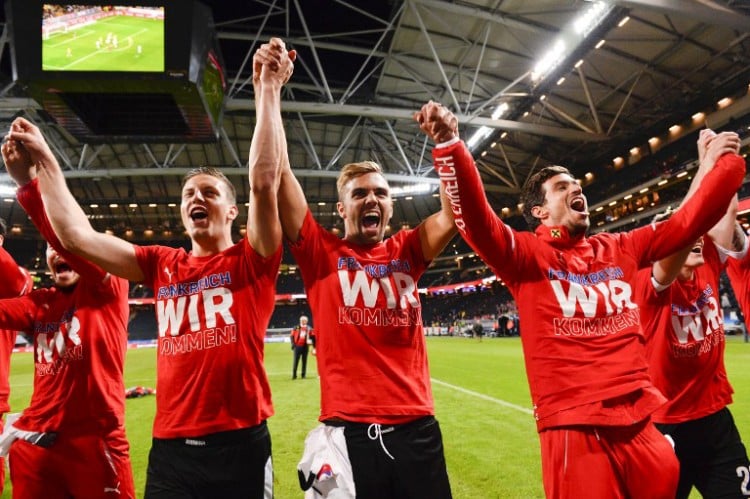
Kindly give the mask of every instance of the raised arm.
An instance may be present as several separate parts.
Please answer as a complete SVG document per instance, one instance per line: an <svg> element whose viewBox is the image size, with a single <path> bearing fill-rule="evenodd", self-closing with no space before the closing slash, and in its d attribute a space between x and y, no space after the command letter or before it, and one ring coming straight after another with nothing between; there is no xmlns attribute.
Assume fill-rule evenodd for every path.
<svg viewBox="0 0 750 499"><path fill-rule="evenodd" d="M295 51L287 52L283 41L278 38L272 38L269 43L263 45L255 52L253 60L253 78L256 108L256 123L249 155L249 172L250 194L248 213L247 238L249 242L257 252L266 257L277 251L281 241L281 226L279 220L279 208L277 199L279 187L282 158L286 156L286 141L281 114L280 94L281 88L291 76L296 55Z"/></svg>
<svg viewBox="0 0 750 499"><path fill-rule="evenodd" d="M677 252L657 261L653 264L651 274L653 278L663 289L671 284L679 275L682 268L695 244L690 244Z"/></svg>
<svg viewBox="0 0 750 499"><path fill-rule="evenodd" d="M423 254L426 260L431 261L443 251L445 247L457 232L451 207L445 191L445 188L441 182L440 189L440 196L441 210L429 216L419 227L419 231ZM420 111L414 114L414 119L419 123L420 127L435 143L438 148L447 146L459 140L458 123L454 114L440 104L431 101L424 105Z"/></svg>
<svg viewBox="0 0 750 499"><path fill-rule="evenodd" d="M733 252L741 252L745 244L745 233L739 225L737 221L738 203L738 198L736 194L730 203L726 213L718 223L708 231L708 235L714 242L717 246Z"/></svg>
<svg viewBox="0 0 750 499"><path fill-rule="evenodd" d="M697 190L706 174L712 169L713 164L705 160L709 145L717 135L712 129L702 129L699 133L699 137L697 143L699 166L690 184L688 191L680 204L684 204L694 193Z"/></svg>
<svg viewBox="0 0 750 499"><path fill-rule="evenodd" d="M634 245L631 249L635 255L639 255L639 264L643 266L651 266L653 261L661 259L680 250L708 232L726 213L728 205L742 183L746 171L744 158L732 153L728 153L721 156L716 162L712 170L706 174L694 195L680 207L670 219L662 223L634 229L629 238Z"/></svg>
<svg viewBox="0 0 750 499"><path fill-rule="evenodd" d="M485 194L481 179L470 152L463 142L454 138L432 149L432 153L436 170L439 175L459 233L489 266L495 273L504 278L510 276L515 270L512 265L507 265L513 257L515 235L512 229L503 222L492 209ZM423 130L430 125L423 123L419 125ZM422 115L427 120L429 115Z"/></svg>
<svg viewBox="0 0 750 499"><path fill-rule="evenodd" d="M724 154L731 153L738 154L741 143L738 135L734 132L722 132L718 134L709 129L702 129L697 143L699 167L690 185L688 192L682 202L683 205L698 188L706 174L712 169L716 161ZM708 231L708 235L720 246L729 249L737 239L735 231L736 214L738 201L736 193L721 220Z"/></svg>
<svg viewBox="0 0 750 499"><path fill-rule="evenodd" d="M283 236L293 243L297 241L307 210L307 202L301 186L292 171L289 160L285 133L280 121L280 127L276 136L279 141L280 155L280 175L277 196L277 213ZM282 60L280 56L272 53L268 54L264 51L259 51L254 58L254 75L261 75L261 66L265 60L270 59L272 63L280 63ZM264 79L254 79L256 97L264 91L265 83ZM292 60L296 57L296 53L291 51L288 58Z"/></svg>
<svg viewBox="0 0 750 499"><path fill-rule="evenodd" d="M741 251L744 246L744 231L737 231L737 223L738 197L735 193L723 217L708 232L708 236L719 246L731 251ZM739 154L741 143L739 136L733 132L722 132L709 138L703 145L699 139L699 156L701 163L699 170L703 169L703 163L713 165L720 156L728 153ZM705 149L702 155L700 149Z"/></svg>
<svg viewBox="0 0 750 499"><path fill-rule="evenodd" d="M85 214L69 190L60 166L38 128L27 120L19 117L12 124L7 138L21 145L29 155L30 163L25 172L19 171L10 174L17 181L24 185L37 177L48 218L63 248L97 265L109 273L134 281L141 281L144 277L136 259L134 246L126 241L94 230Z"/></svg>
<svg viewBox="0 0 750 499"><path fill-rule="evenodd" d="M699 167L681 204L685 204L695 193L706 175L714 166L719 157L728 153L738 153L740 142L737 134L730 132L723 132L717 135L711 129L705 129L700 132L698 144ZM671 284L677 277L695 243L691 242L688 246L673 254L654 263L652 270L652 275L657 282L664 286ZM737 205L737 195L735 194L724 215L707 233L719 246L729 249L734 251L735 232ZM744 238L739 244L744 246Z"/></svg>
<svg viewBox="0 0 750 499"><path fill-rule="evenodd" d="M299 238L299 234L308 209L307 201L303 190L299 182L292 171L287 154L284 154L284 159L282 162L281 179L278 197L280 220L284 237L294 244Z"/></svg>

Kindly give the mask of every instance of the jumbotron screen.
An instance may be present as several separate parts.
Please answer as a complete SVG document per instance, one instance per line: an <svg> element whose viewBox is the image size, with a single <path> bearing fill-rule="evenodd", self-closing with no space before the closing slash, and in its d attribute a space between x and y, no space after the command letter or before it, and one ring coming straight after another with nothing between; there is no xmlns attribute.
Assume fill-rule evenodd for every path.
<svg viewBox="0 0 750 499"><path fill-rule="evenodd" d="M44 4L42 15L42 71L90 71L163 72L165 68L165 54L164 7L103 5L99 6L67 4Z"/></svg>

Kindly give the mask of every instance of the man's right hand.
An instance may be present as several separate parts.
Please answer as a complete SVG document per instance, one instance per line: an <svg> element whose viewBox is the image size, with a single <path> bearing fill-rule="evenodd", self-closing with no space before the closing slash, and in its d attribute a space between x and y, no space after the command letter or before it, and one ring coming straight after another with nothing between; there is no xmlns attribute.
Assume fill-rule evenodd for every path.
<svg viewBox="0 0 750 499"><path fill-rule="evenodd" d="M290 78L293 72L294 66L293 62L296 60L296 50L287 51L284 42L279 38L272 38L269 42L261 45L256 51L253 57L253 84L263 83L276 84L280 86L285 84Z"/></svg>
<svg viewBox="0 0 750 499"><path fill-rule="evenodd" d="M420 129L433 139L436 144L447 142L458 136L458 122L456 117L451 111L440 104L433 101L429 101L418 112L414 113L413 118L418 122Z"/></svg>
<svg viewBox="0 0 750 499"><path fill-rule="evenodd" d="M719 158L725 154L738 154L741 143L738 134L731 132L722 132L712 137L708 143L702 163L706 168L711 169Z"/></svg>
<svg viewBox="0 0 750 499"><path fill-rule="evenodd" d="M23 157L27 160L30 159L30 164L25 167L29 170L32 166L38 169L53 165L57 166L57 161L38 127L22 117L18 117L12 122L10 130L6 137L9 141L16 141L16 144L22 146L24 150L29 154ZM18 173L20 180L24 180L24 175L20 170ZM19 170L23 168L19 162L13 164L13 167L18 166ZM29 172L29 177L34 178L33 172ZM13 177L14 174L9 171Z"/></svg>
<svg viewBox="0 0 750 499"><path fill-rule="evenodd" d="M7 170L10 176L19 187L24 186L36 177L36 169L29 153L19 140L11 139L6 136L5 140L0 149Z"/></svg>
<svg viewBox="0 0 750 499"><path fill-rule="evenodd" d="M716 137L716 133L712 130L707 128L703 129L699 132L699 137L697 142L698 156L699 162L703 164L705 157L708 146L712 140Z"/></svg>

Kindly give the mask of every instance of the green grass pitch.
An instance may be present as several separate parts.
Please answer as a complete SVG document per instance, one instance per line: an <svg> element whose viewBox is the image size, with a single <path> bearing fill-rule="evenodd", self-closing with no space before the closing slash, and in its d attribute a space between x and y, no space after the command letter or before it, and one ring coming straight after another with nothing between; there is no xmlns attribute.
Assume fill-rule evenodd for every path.
<svg viewBox="0 0 750 499"><path fill-rule="evenodd" d="M530 403L519 338L484 339L481 343L473 338L427 338L437 417L442 427L446 458L454 499L534 499L543 497L538 439L530 409ZM271 384L276 414L269 421L273 447L276 499L290 499L303 497L297 483L296 464L301 456L305 434L317 424L319 389L315 373L315 357L309 356L308 379L291 380L292 355L288 344L266 344L266 367ZM126 423L138 497L143 494L155 399L151 396L127 401ZM732 411L741 433L750 441L750 387L743 382L750 376L750 346L737 337L727 337L726 368L736 391ZM33 369L31 353L14 354L11 364L11 408L21 410L30 398ZM155 384L155 349L129 350L126 365L126 386ZM10 497L11 486L7 483L3 497ZM695 491L690 497L701 497Z"/></svg>
<svg viewBox="0 0 750 499"><path fill-rule="evenodd" d="M58 71L135 71L158 72L164 71L164 20L159 20L125 16L112 16L63 32L54 33L42 40L42 69ZM108 34L117 35L117 47L111 41L107 43Z"/></svg>

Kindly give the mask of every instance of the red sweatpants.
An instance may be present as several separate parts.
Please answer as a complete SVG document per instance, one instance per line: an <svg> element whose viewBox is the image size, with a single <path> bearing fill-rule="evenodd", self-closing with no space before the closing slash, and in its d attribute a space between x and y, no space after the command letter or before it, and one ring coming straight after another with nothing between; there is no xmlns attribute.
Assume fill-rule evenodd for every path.
<svg viewBox="0 0 750 499"><path fill-rule="evenodd" d="M135 497L133 480L127 440L123 430L118 430L104 438L97 435L85 435L73 436L60 433L52 446L45 448L34 445L23 440L17 440L12 444L9 454L9 460L14 499L29 498L60 499L69 497L98 499L105 498L131 499Z"/></svg>
<svg viewBox="0 0 750 499"><path fill-rule="evenodd" d="M649 421L626 427L582 427L545 430L540 433L544 489L548 499L578 499L584 497L591 499L674 499L679 476L679 463L670 442Z"/></svg>

